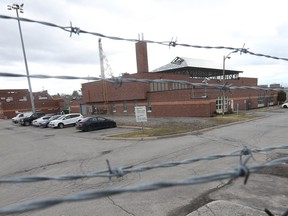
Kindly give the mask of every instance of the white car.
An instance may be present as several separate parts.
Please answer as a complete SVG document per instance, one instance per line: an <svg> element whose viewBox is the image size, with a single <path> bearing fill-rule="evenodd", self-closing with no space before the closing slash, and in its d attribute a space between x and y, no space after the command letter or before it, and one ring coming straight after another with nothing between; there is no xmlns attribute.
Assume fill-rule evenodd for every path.
<svg viewBox="0 0 288 216"><path fill-rule="evenodd" d="M40 123L42 123L47 120L52 116L50 115L47 115L43 116L39 118L32 121L32 125L38 127L40 126Z"/></svg>
<svg viewBox="0 0 288 216"><path fill-rule="evenodd" d="M16 124L18 124L21 118L23 118L27 117L33 113L31 112L26 112L22 113L18 113L15 117L12 118L12 122Z"/></svg>
<svg viewBox="0 0 288 216"><path fill-rule="evenodd" d="M75 126L77 122L83 119L83 116L79 113L70 113L72 114L68 114L64 115L57 119L50 121L50 124L49 122L48 127L53 128L63 128L69 126Z"/></svg>
<svg viewBox="0 0 288 216"><path fill-rule="evenodd" d="M287 102L283 104L280 106L283 108L288 108L288 102Z"/></svg>

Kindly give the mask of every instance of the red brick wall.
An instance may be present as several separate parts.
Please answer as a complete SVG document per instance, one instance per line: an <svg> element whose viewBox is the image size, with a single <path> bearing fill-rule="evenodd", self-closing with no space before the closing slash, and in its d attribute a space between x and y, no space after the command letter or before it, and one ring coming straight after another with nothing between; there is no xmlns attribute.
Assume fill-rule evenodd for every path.
<svg viewBox="0 0 288 216"><path fill-rule="evenodd" d="M103 102L104 100L104 91L106 88L106 96L108 101L117 101L125 99L128 100L138 99L142 99L146 98L146 93L148 90L148 84L135 82L114 84L107 82L103 83L105 82L99 81L101 82L94 82L86 83L82 84L83 103L98 102Z"/></svg>
<svg viewBox="0 0 288 216"><path fill-rule="evenodd" d="M15 116L17 112L21 112L32 111L32 109L29 91L25 89L11 89L9 90L0 90L0 118L11 118ZM42 111L48 114L49 113L55 113L61 111L61 108L59 104L62 100L53 100L53 98L49 95L47 91L42 91L44 92L39 92L33 93L34 100L35 106L36 111ZM10 97L14 98L11 102L6 100Z"/></svg>
<svg viewBox="0 0 288 216"><path fill-rule="evenodd" d="M148 112L148 116L175 116L208 117L214 115L216 111L216 101L217 97L221 97L222 93L221 89L207 87L206 89L202 87L197 87L192 90L191 86L188 85L189 89L173 89L172 82L168 84L168 90L162 91L150 91L150 83L132 82L126 83L124 82L120 85L116 86L110 83L107 84L107 93L108 105L104 105L103 96L103 86L101 82L95 82L82 84L83 103L88 103L100 109L108 107L110 114L117 115L134 115L134 104L136 99L139 106L147 106L149 100L151 103L152 111ZM264 94L268 103L268 98L271 92L247 89L245 90L236 90L226 91L224 95L228 96L229 106L231 109L231 102L233 99L234 110L236 110L238 105L239 110L244 110L258 108L258 94ZM135 74L122 76L124 81L125 78L150 79L157 79L180 80L195 83L201 83L203 79L189 79L188 75L179 74L151 73L139 73ZM237 80L227 80L228 84L232 84L232 86L257 86L257 78L240 78ZM221 81L217 80L210 80L208 84L221 84ZM123 101L126 101L127 112L123 112ZM274 92L274 105L277 101L277 92ZM113 112L113 103L116 108L116 112ZM207 98L203 98L204 94L207 93Z"/></svg>
<svg viewBox="0 0 288 216"><path fill-rule="evenodd" d="M140 41L135 44L136 52L137 71L139 73L145 73L149 72L148 63L147 47L147 43L142 41Z"/></svg>

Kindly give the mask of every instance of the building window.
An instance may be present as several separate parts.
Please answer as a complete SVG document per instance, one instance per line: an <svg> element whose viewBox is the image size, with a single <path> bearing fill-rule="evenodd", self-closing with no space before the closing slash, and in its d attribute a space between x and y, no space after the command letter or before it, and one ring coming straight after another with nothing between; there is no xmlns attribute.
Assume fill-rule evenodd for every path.
<svg viewBox="0 0 288 216"><path fill-rule="evenodd" d="M27 97L26 96L22 96L24 97L18 100L21 102L23 102L27 101Z"/></svg>
<svg viewBox="0 0 288 216"><path fill-rule="evenodd" d="M273 105L274 103L274 99L273 94L270 94L269 97L269 105Z"/></svg>
<svg viewBox="0 0 288 216"><path fill-rule="evenodd" d="M164 90L167 91L168 89L168 83L163 83L164 87Z"/></svg>
<svg viewBox="0 0 288 216"><path fill-rule="evenodd" d="M113 104L112 111L115 112L116 112L116 102L113 102Z"/></svg>
<svg viewBox="0 0 288 216"><path fill-rule="evenodd" d="M127 112L127 102L125 101L123 101L123 112Z"/></svg>
<svg viewBox="0 0 288 216"><path fill-rule="evenodd" d="M150 98L147 102L147 111L150 112L152 111L152 104Z"/></svg>
<svg viewBox="0 0 288 216"><path fill-rule="evenodd" d="M265 94L261 93L263 94L258 94L258 107L264 106L265 102Z"/></svg>
<svg viewBox="0 0 288 216"><path fill-rule="evenodd" d="M135 111L135 107L138 106L138 100L134 100L134 113Z"/></svg>
<svg viewBox="0 0 288 216"><path fill-rule="evenodd" d="M219 96L218 98L217 96L216 103L216 112L218 113L222 113L223 111L223 105L222 107L223 103L223 96ZM228 110L228 96L224 96L224 112L227 112Z"/></svg>
<svg viewBox="0 0 288 216"><path fill-rule="evenodd" d="M45 96L39 96L38 99L41 100L46 100L49 99Z"/></svg>
<svg viewBox="0 0 288 216"><path fill-rule="evenodd" d="M155 83L150 83L150 91L154 91L153 84Z"/></svg>
<svg viewBox="0 0 288 216"><path fill-rule="evenodd" d="M6 100L6 102L10 102L13 101L13 97L7 97Z"/></svg>

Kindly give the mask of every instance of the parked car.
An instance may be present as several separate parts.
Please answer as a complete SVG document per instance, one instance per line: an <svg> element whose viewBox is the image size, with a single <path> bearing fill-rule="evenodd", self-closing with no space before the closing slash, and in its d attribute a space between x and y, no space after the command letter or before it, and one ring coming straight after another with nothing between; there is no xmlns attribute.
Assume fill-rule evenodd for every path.
<svg viewBox="0 0 288 216"><path fill-rule="evenodd" d="M27 126L31 125L32 121L43 116L45 116L45 113L41 112L35 112L28 116L20 119L19 123L22 125Z"/></svg>
<svg viewBox="0 0 288 216"><path fill-rule="evenodd" d="M54 115L52 116L48 119L46 119L44 120L39 123L39 127L46 128L47 128L49 123L53 120L57 119L63 115Z"/></svg>
<svg viewBox="0 0 288 216"><path fill-rule="evenodd" d="M20 119L28 116L32 114L32 112L25 112L23 113L19 113L14 117L12 118L12 122L16 124L18 124Z"/></svg>
<svg viewBox="0 0 288 216"><path fill-rule="evenodd" d="M116 122L113 120L108 119L103 117L98 116L96 117L87 117L76 123L76 129L84 131L88 131L100 129L109 128L113 128L117 126Z"/></svg>
<svg viewBox="0 0 288 216"><path fill-rule="evenodd" d="M288 108L288 102L284 103L280 106L283 108Z"/></svg>
<svg viewBox="0 0 288 216"><path fill-rule="evenodd" d="M50 115L46 115L44 116L43 116L32 121L32 125L36 127L39 127L41 125L39 124L47 120L52 116Z"/></svg>
<svg viewBox="0 0 288 216"><path fill-rule="evenodd" d="M79 121L84 117L79 113L70 113L72 114L67 114L62 116L57 119L50 121L50 124L49 122L48 127L55 128L63 128L69 126L74 126L77 124L75 123Z"/></svg>

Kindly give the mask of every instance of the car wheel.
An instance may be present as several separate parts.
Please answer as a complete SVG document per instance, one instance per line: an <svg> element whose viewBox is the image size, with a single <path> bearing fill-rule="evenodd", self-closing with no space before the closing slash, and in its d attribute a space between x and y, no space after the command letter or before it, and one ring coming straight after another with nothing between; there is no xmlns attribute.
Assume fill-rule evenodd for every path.
<svg viewBox="0 0 288 216"><path fill-rule="evenodd" d="M30 124L30 122L26 121L24 123L25 126L29 126Z"/></svg>
<svg viewBox="0 0 288 216"><path fill-rule="evenodd" d="M287 108L287 105L284 105L283 108Z"/></svg>
<svg viewBox="0 0 288 216"><path fill-rule="evenodd" d="M58 128L63 129L64 128L64 124L63 123L59 123L58 126Z"/></svg>

